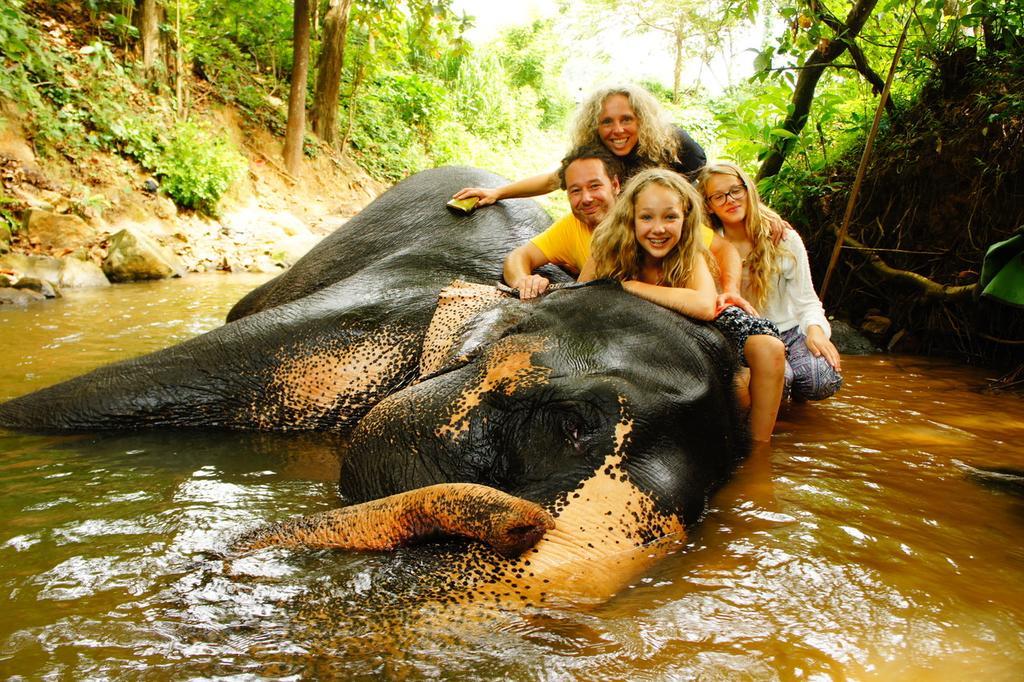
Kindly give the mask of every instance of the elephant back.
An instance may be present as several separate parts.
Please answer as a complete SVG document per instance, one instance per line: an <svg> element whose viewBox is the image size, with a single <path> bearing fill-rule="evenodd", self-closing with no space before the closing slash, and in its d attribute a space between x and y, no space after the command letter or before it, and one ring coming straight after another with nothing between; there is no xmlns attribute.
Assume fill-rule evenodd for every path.
<svg viewBox="0 0 1024 682"><path fill-rule="evenodd" d="M481 170L467 167L442 167L418 173L392 187L345 224L320 242L286 272L251 292L234 305L227 318L231 321L299 299L357 274L380 272L380 290L407 286L419 289L436 285L438 289L457 277L479 281L500 280L503 259L507 253L548 226L552 220L535 201L521 199L505 201L467 215L453 213L444 205L451 195L465 186L495 187L507 182L503 177Z"/></svg>

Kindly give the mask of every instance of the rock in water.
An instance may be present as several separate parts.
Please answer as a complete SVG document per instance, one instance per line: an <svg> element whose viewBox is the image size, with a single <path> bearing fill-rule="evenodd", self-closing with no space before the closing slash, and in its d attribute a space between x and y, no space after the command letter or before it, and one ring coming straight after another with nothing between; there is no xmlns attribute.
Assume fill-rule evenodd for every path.
<svg viewBox="0 0 1024 682"><path fill-rule="evenodd" d="M102 265L103 271L112 282L121 282L178 277L184 275L185 269L174 255L137 230L126 228L111 236L108 254Z"/></svg>

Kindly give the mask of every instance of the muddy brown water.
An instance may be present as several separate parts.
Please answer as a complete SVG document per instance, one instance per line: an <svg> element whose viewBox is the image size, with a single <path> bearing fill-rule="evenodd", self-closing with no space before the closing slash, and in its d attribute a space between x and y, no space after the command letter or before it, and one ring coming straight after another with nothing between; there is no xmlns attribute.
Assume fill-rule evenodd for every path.
<svg viewBox="0 0 1024 682"><path fill-rule="evenodd" d="M979 392L987 373L940 361L909 357L845 357L846 386L836 399L789 410L769 451L755 453L714 501L710 513L678 551L606 604L535 608L523 612L462 614L440 626L396 595L392 617L378 619L380 606L359 606L377 585L406 581L394 556L272 551L229 561L219 553L239 530L258 522L333 507L341 443L328 437L170 431L51 436L0 433L0 678L349 678L825 680L1024 680L1024 498L969 480L963 465L1024 467L1024 400ZM21 394L109 362L164 347L218 326L230 305L260 280L235 276L192 276L184 280L70 293L62 300L24 310L1 309L0 400Z"/></svg>

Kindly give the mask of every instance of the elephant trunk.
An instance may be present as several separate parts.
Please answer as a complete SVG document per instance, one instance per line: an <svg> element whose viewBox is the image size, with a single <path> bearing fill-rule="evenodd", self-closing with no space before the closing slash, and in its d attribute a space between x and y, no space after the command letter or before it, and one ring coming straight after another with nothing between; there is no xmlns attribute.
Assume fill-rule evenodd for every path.
<svg viewBox="0 0 1024 682"><path fill-rule="evenodd" d="M504 556L517 556L540 540L546 531L554 528L554 520L543 508L534 503L480 484L453 483L434 485L367 502L261 527L242 536L234 545L237 550L249 551L272 546L326 548L378 551L389 550L434 537L455 536L478 540L487 544Z"/></svg>

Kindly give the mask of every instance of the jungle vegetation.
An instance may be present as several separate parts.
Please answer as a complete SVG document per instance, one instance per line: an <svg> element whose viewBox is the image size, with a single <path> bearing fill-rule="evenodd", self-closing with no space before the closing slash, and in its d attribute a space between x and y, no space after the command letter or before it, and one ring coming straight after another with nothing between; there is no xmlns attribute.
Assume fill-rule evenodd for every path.
<svg viewBox="0 0 1024 682"><path fill-rule="evenodd" d="M7 0L0 12L0 100L22 112L38 154L78 159L97 149L123 156L160 178L162 189L181 207L211 212L244 165L242 154L205 122L204 111L214 103L234 105L252 123L284 138L284 163L290 168L325 150L350 157L378 179L391 182L426 167L466 162L517 178L544 170L539 151L564 148L575 99L595 84L570 82L564 66L581 38L612 31L643 35L673 57L667 72L644 83L713 154L734 159L756 176L764 197L793 223L811 247L819 287L841 232L842 248L826 296L827 307L857 324L866 316L888 316L893 326L877 338L881 345L1004 363L1020 372L1024 333L1021 311L978 299L975 284L985 250L1024 223L1024 0L587 0L581 3L557 2L554 16L505 30L484 46L466 40L474 19L459 12L451 0L85 0ZM712 93L684 77L687 62L708 68L725 60L727 73L740 61L753 62L753 74ZM629 55L597 55L610 68ZM872 154L863 156L870 134Z"/></svg>

